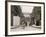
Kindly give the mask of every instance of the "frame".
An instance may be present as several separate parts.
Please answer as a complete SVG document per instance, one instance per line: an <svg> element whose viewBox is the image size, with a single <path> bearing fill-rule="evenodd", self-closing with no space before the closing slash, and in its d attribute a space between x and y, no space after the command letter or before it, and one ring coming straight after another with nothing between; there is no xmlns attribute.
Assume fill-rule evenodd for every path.
<svg viewBox="0 0 46 37"><path fill-rule="evenodd" d="M37 34L45 34L45 3L42 2L27 2L26 1L24 2L24 1L10 1L9 3L8 1L5 1L5 36L23 36L23 35L37 35ZM38 20L38 18L41 20L40 22L41 25L38 24L38 26L36 25L38 23L31 21L29 19L31 19L31 20L33 19L33 16L35 19L34 19L36 21ZM31 27L32 30L30 30L30 25L28 25L28 22L30 24L29 21L34 23L33 24L31 23L32 24L31 26L33 26ZM35 10L37 12L40 11L41 14L39 15L37 13L36 14L34 13ZM22 21L23 18L26 18L24 21L26 20L26 22L23 23ZM25 31L24 31L23 30L21 31L21 29L19 29L19 27L21 28L22 27L23 27L23 29L25 29ZM21 12L21 13L18 13L16 14L16 13L12 13L15 12L14 10L16 10L16 12L18 11L18 12ZM35 29L32 29L32 27L34 27L34 28L39 28L38 30L36 29L36 30ZM19 24L23 24L23 25L21 25L19 26ZM37 7L39 10L37 10ZM33 13L30 13L32 11ZM20 20L20 17L21 17L21 20ZM15 25L15 24L18 24L18 25ZM26 27L27 29L24 28ZM25 26L24 24L26 24ZM16 28L18 28L18 30ZM29 27L29 30L28 30ZM27 8L29 8L27 9ZM24 9L26 9L24 10ZM30 10L32 10L30 11ZM18 17L18 16L20 16ZM30 17L32 17L30 18ZM37 20L36 19L37 18ZM18 21L20 21L18 22ZM14 9L15 8L15 9ZM16 9L17 8L17 9ZM20 9L21 8L21 9ZM35 8L36 8L36 9ZM27 10L27 11L26 11ZM26 13L27 12L27 13ZM22 14L22 15L21 14ZM23 14L24 14L24 15ZM23 15L23 16L22 15ZM30 16L29 15L30 15ZM35 16L34 16L35 15ZM32 18L32 19L31 18ZM26 20L27 19L27 20ZM13 21L14 20L14 21ZM17 22L16 21L17 21ZM35 25L34 24L35 24ZM23 25L24 25L24 26ZM27 26L26 25L27 25ZM15 26L15 27L14 26ZM20 26L21 26L21 27ZM35 30L35 31L34 31Z"/></svg>

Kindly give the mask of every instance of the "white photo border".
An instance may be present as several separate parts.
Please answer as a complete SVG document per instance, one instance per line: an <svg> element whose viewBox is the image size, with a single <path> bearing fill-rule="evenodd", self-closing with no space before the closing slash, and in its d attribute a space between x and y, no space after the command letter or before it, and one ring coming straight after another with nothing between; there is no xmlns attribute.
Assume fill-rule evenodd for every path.
<svg viewBox="0 0 46 37"><path fill-rule="evenodd" d="M7 2L7 12L6 10L7 14L7 20L6 18L7 22L7 32L6 30L7 35L14 35L23 34L21 35L25 34L29 34L28 33L33 35L34 34L38 34L45 33L45 27L44 29L45 26L44 21L45 23L45 19L44 18L46 17L43 17L45 12L44 9L45 11L44 6L44 4L42 3L36 3L32 2L34 3L30 2L31 3L27 2L28 3L20 2ZM30 31L26 32L27 31L21 32L12 32L10 31L11 25L11 5L24 5L35 6L41 6L42 9L41 10L42 13L40 14L42 14L41 19L42 17L41 23L41 27L42 27L41 31L33 31L35 32ZM34 5L34 4L35 4L36 5Z"/></svg>

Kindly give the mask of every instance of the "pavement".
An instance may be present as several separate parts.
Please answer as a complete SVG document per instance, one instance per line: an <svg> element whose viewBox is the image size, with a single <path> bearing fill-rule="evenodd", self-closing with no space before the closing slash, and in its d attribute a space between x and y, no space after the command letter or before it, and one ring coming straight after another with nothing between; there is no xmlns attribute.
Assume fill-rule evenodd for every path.
<svg viewBox="0 0 46 37"><path fill-rule="evenodd" d="M42 29L40 28L35 27L31 26L20 27L22 26L15 28L15 26L12 30L11 28L11 31L34 31L38 30L38 31Z"/></svg>

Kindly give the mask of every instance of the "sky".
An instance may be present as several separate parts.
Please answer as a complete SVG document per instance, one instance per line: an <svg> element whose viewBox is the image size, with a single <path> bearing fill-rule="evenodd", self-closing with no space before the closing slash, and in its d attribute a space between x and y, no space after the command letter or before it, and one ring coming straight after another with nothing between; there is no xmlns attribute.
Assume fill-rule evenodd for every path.
<svg viewBox="0 0 46 37"><path fill-rule="evenodd" d="M34 7L30 6L21 6L22 12L23 13L32 13L32 11Z"/></svg>
<svg viewBox="0 0 46 37"><path fill-rule="evenodd" d="M24 5L20 6L22 10L22 13L29 13L29 14L25 15L27 14L24 14L25 17L30 17L30 15L28 15L33 12L32 11L34 7L30 6L26 6L28 5L24 6L26 5L22 6Z"/></svg>

